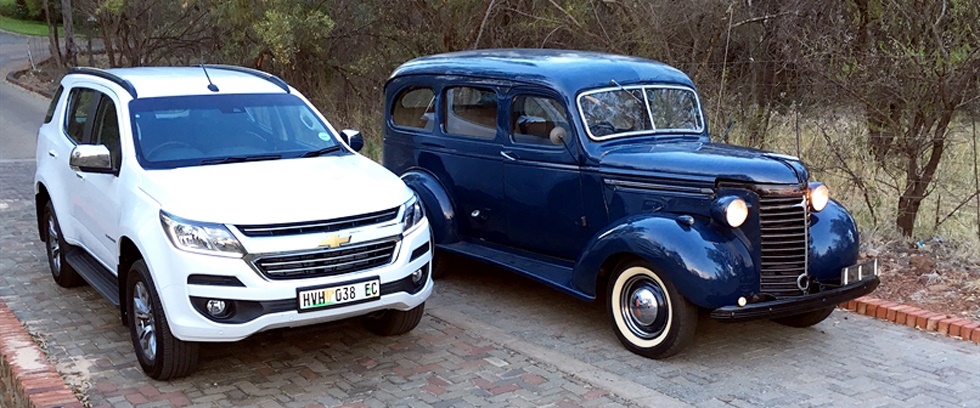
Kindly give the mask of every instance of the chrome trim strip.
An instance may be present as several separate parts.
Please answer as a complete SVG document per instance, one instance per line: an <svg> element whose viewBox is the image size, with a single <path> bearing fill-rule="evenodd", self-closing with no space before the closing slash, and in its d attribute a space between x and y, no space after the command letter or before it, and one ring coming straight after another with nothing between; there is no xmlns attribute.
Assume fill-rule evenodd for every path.
<svg viewBox="0 0 980 408"><path fill-rule="evenodd" d="M714 193L713 189L672 185L656 183L628 181L624 180L604 179L605 184L618 187L633 188L649 190L658 190L684 193L703 194L707 194L709 195Z"/></svg>

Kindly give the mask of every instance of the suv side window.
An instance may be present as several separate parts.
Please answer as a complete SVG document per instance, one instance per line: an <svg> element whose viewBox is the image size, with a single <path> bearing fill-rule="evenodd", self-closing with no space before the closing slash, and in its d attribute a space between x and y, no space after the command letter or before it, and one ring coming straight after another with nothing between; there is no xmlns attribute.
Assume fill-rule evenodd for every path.
<svg viewBox="0 0 980 408"><path fill-rule="evenodd" d="M52 99L50 103L44 119L44 123L50 123L53 117L55 111L60 100L64 90L64 86L59 86Z"/></svg>
<svg viewBox="0 0 980 408"><path fill-rule="evenodd" d="M94 119L94 125L91 144L104 144L109 150L114 169L119 169L121 161L121 145L117 113L115 105L111 98L103 94Z"/></svg>
<svg viewBox="0 0 980 408"><path fill-rule="evenodd" d="M401 93L397 98L392 108L391 117L396 126L420 129L428 131L432 130L435 117L435 94L431 88L408 88Z"/></svg>
<svg viewBox="0 0 980 408"><path fill-rule="evenodd" d="M497 110L497 97L495 91L468 87L454 87L446 89L446 111L444 129L447 134L474 137L485 139L492 139L496 136Z"/></svg>
<svg viewBox="0 0 980 408"><path fill-rule="evenodd" d="M100 93L94 90L83 88L76 88L71 91L69 102L69 106L67 119L65 125L64 131L76 144L82 142L88 120L88 116L92 107L97 101Z"/></svg>
<svg viewBox="0 0 980 408"><path fill-rule="evenodd" d="M514 98L511 105L511 136L514 143L519 144L542 145L553 146L555 145L550 137L553 130L557 127L562 127L568 132L568 122L564 107L556 100L550 97L526 95L519 95Z"/></svg>

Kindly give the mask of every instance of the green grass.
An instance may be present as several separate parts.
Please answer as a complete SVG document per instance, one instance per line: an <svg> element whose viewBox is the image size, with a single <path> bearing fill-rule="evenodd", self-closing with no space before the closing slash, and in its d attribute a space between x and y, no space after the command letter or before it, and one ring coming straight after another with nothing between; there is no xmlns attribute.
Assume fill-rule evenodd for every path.
<svg viewBox="0 0 980 408"><path fill-rule="evenodd" d="M0 30L6 31L14 33L35 36L48 36L48 28L46 24L32 21L27 21L15 19L4 16L0 16ZM59 25L59 33L62 33L61 28Z"/></svg>

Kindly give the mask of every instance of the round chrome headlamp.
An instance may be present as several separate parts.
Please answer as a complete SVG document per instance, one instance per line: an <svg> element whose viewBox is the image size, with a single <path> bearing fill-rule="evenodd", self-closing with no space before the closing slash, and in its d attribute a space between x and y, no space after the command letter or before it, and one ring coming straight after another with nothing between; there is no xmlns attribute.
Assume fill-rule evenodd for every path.
<svg viewBox="0 0 980 408"><path fill-rule="evenodd" d="M818 212L824 209L829 202L830 198L830 192L828 187L822 183L818 182L809 183L809 191L808 191L810 207L814 212Z"/></svg>
<svg viewBox="0 0 980 408"><path fill-rule="evenodd" d="M713 202L711 210L712 215L716 221L727 225L733 228L736 228L742 225L748 217L748 204L742 199L735 196L725 196L717 199Z"/></svg>

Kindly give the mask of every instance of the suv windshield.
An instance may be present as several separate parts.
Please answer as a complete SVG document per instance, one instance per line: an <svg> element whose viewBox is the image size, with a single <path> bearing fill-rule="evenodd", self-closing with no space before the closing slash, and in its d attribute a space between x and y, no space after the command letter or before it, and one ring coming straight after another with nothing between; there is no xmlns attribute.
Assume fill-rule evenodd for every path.
<svg viewBox="0 0 980 408"><path fill-rule="evenodd" d="M651 86L620 86L585 92L579 96L578 101L580 111L591 138L599 140L632 135L656 133L701 133L704 127L702 113L696 93L692 89L683 87L649 85Z"/></svg>
<svg viewBox="0 0 980 408"><path fill-rule="evenodd" d="M130 102L130 113L138 160L146 168L155 169L308 156L345 151L314 111L296 96L288 94L231 94L227 95L198 95L136 99Z"/></svg>

